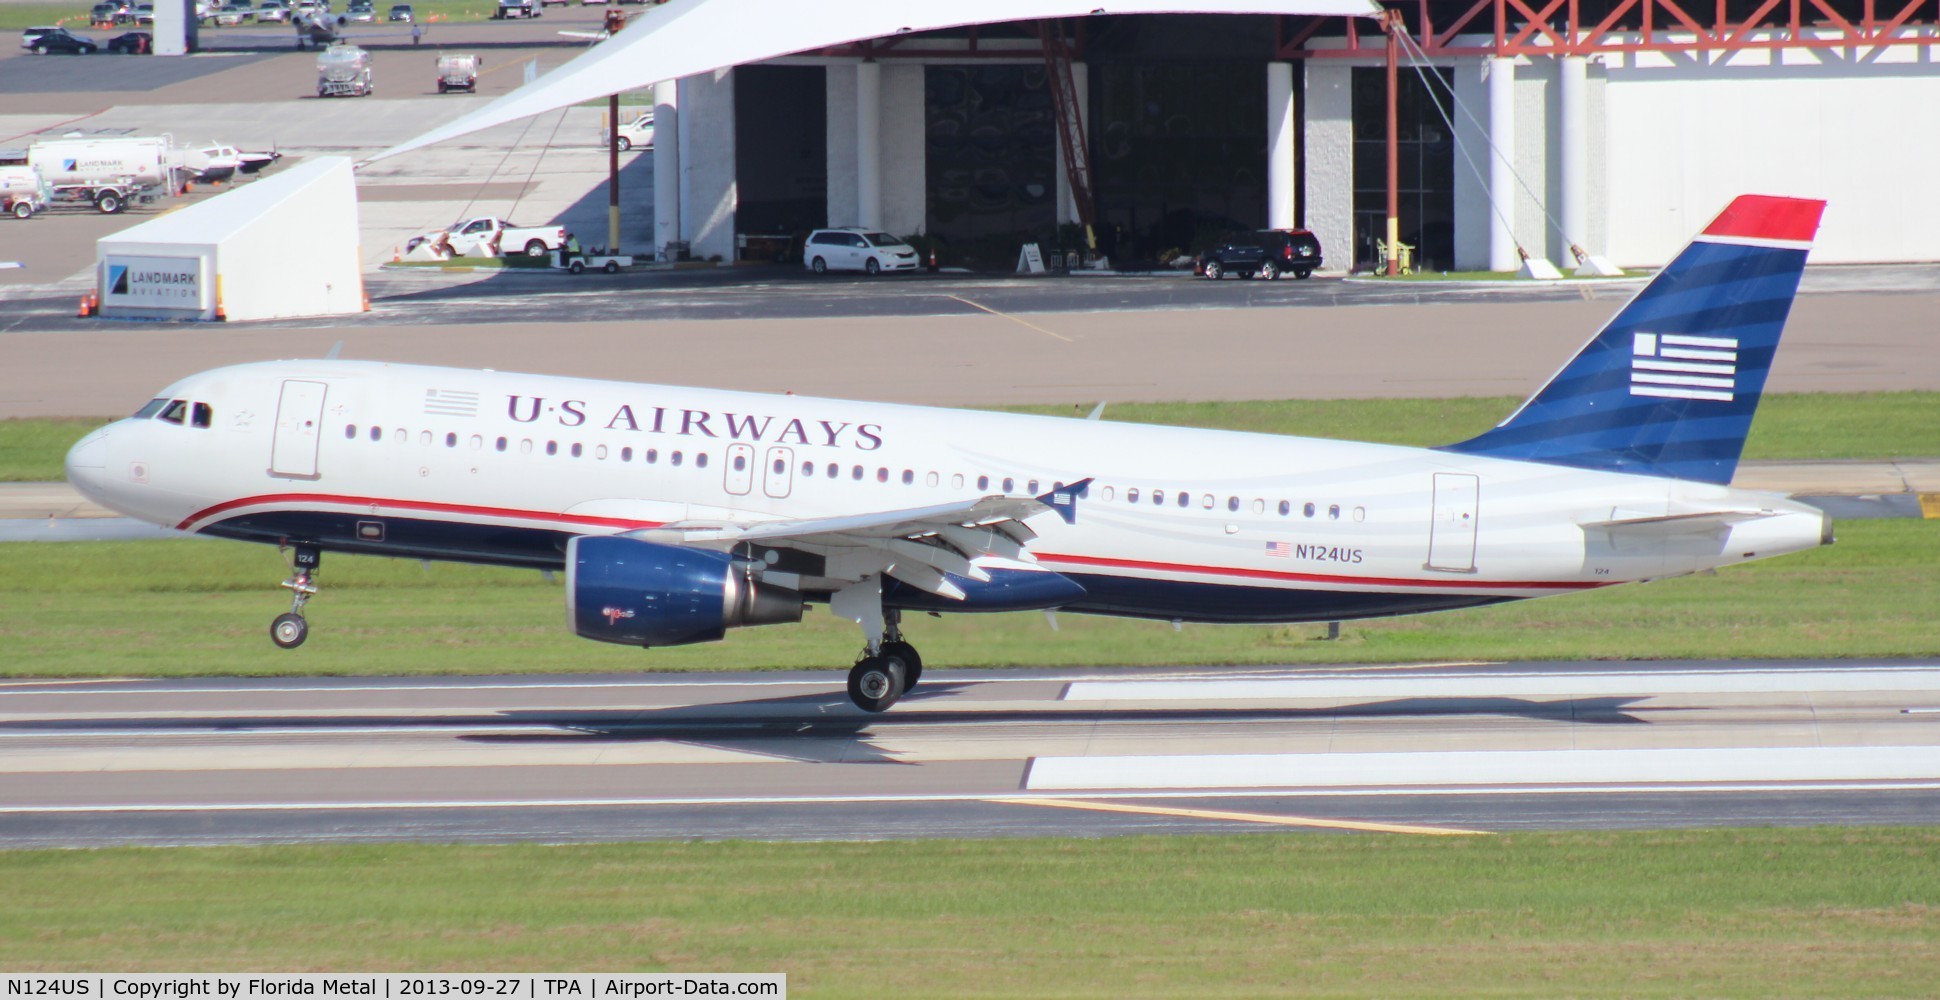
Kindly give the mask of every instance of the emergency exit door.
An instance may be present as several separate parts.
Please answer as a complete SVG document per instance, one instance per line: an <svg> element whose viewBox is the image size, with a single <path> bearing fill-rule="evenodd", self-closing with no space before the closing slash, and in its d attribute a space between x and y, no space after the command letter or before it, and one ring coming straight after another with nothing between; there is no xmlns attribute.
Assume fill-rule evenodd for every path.
<svg viewBox="0 0 1940 1000"><path fill-rule="evenodd" d="M300 479L317 479L321 424L327 389L325 383L287 379L283 384L279 401L272 450L270 474L277 477Z"/></svg>
<svg viewBox="0 0 1940 1000"><path fill-rule="evenodd" d="M1478 515L1479 477L1469 474L1436 473L1433 477L1433 501L1427 569L1447 572L1476 573L1475 560Z"/></svg>

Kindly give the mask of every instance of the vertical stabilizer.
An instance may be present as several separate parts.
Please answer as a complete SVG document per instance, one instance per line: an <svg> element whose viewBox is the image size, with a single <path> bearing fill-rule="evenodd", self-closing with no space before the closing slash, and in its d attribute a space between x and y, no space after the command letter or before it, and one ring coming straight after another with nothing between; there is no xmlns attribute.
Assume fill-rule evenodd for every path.
<svg viewBox="0 0 1940 1000"><path fill-rule="evenodd" d="M1732 479L1824 207L1824 201L1742 194L1697 236L1555 377L1504 422L1481 435L1442 450L1590 469L1722 483Z"/></svg>

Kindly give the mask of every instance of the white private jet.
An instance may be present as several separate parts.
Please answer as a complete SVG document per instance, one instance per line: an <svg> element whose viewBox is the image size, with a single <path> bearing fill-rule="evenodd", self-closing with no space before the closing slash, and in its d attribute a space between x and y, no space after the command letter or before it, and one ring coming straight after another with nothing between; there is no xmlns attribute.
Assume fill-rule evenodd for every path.
<svg viewBox="0 0 1940 1000"><path fill-rule="evenodd" d="M1686 574L1830 543L1831 520L1809 505L1729 488L1824 202L1743 195L1708 227L1539 392L1499 426L1467 441L1433 449L335 359L248 364L196 374L169 387L133 417L88 434L66 456L68 479L93 501L131 516L188 531L293 548L292 605L270 628L277 646L298 647L323 550L564 570L570 627L585 638L648 647L718 640L732 627L798 621L809 601L861 625L866 640L847 687L859 708L882 712L919 681L923 662L899 629L901 612L1048 609L1191 622L1314 622L1455 609Z"/></svg>

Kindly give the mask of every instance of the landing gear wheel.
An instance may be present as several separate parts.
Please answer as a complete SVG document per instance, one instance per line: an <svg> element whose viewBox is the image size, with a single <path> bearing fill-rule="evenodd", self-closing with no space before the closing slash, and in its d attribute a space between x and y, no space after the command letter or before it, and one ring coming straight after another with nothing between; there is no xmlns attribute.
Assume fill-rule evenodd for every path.
<svg viewBox="0 0 1940 1000"><path fill-rule="evenodd" d="M1208 260L1204 266L1204 275L1206 279L1217 281L1223 276L1223 266L1218 260Z"/></svg>
<svg viewBox="0 0 1940 1000"><path fill-rule="evenodd" d="M915 689L921 677L923 668L921 658L914 646L904 641L886 641L881 645L879 655L883 658L892 658L902 662L904 669L904 678L903 693L906 694Z"/></svg>
<svg viewBox="0 0 1940 1000"><path fill-rule="evenodd" d="M903 692L905 683L905 664L898 659L881 656L870 656L858 661L849 674L847 689L852 702L866 712L879 713L887 710L897 701Z"/></svg>
<svg viewBox="0 0 1940 1000"><path fill-rule="evenodd" d="M273 620L270 631L272 641L279 647L285 649L293 649L303 644L307 637L308 629L306 618L293 613L284 613Z"/></svg>

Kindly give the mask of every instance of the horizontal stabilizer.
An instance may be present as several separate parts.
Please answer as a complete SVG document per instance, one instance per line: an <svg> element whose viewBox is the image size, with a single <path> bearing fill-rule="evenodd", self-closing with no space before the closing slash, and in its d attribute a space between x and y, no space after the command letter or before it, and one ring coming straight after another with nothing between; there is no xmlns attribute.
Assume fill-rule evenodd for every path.
<svg viewBox="0 0 1940 1000"><path fill-rule="evenodd" d="M1778 516L1781 512L1770 509L1735 509L1617 519L1583 523L1580 527L1637 535L1662 536L1704 533L1728 527L1734 524Z"/></svg>

